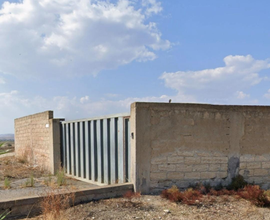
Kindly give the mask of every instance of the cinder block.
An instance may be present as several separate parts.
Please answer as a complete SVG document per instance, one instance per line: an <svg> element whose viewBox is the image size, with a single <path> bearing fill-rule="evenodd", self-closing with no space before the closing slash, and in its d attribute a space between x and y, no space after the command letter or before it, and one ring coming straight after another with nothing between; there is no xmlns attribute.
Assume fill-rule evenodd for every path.
<svg viewBox="0 0 270 220"><path fill-rule="evenodd" d="M209 171L219 171L220 169L220 164L209 164ZM221 165L226 165L227 168L227 164L223 164Z"/></svg>
<svg viewBox="0 0 270 220"><path fill-rule="evenodd" d="M194 156L194 152L192 151L184 151L178 150L177 153L179 156L186 156L190 157Z"/></svg>
<svg viewBox="0 0 270 220"><path fill-rule="evenodd" d="M220 167L220 171L226 171L227 173L228 168L228 164L221 164Z"/></svg>
<svg viewBox="0 0 270 220"><path fill-rule="evenodd" d="M268 162L262 162L262 168L265 169L270 168L270 161Z"/></svg>
<svg viewBox="0 0 270 220"><path fill-rule="evenodd" d="M177 164L176 169L176 171L185 172L191 172L193 168L193 166L191 165L181 164Z"/></svg>
<svg viewBox="0 0 270 220"><path fill-rule="evenodd" d="M184 161L184 157L182 156L170 156L172 157L168 157L168 163L183 163Z"/></svg>
<svg viewBox="0 0 270 220"><path fill-rule="evenodd" d="M226 172L218 172L217 174L217 178L226 178L228 175L228 173Z"/></svg>
<svg viewBox="0 0 270 220"><path fill-rule="evenodd" d="M239 168L242 169L246 169L247 167L247 163L245 162L240 162L240 164Z"/></svg>
<svg viewBox="0 0 270 220"><path fill-rule="evenodd" d="M228 158L226 157L202 157L201 159L201 163L203 164L207 163L211 164L212 163L217 164L228 163Z"/></svg>
<svg viewBox="0 0 270 220"><path fill-rule="evenodd" d="M216 177L216 173L214 172L201 172L201 179L211 179Z"/></svg>
<svg viewBox="0 0 270 220"><path fill-rule="evenodd" d="M246 164L248 165L246 166L248 170L249 169L261 168L261 162L251 162Z"/></svg>
<svg viewBox="0 0 270 220"><path fill-rule="evenodd" d="M211 156L211 152L210 152L204 151L206 152L197 152L196 154L201 157L207 157Z"/></svg>
<svg viewBox="0 0 270 220"><path fill-rule="evenodd" d="M151 172L159 172L158 165L156 164L152 164L151 167Z"/></svg>
<svg viewBox="0 0 270 220"><path fill-rule="evenodd" d="M185 179L200 179L200 172L193 172L189 173L185 173L184 178Z"/></svg>
<svg viewBox="0 0 270 220"><path fill-rule="evenodd" d="M195 164L200 164L201 158L199 157L185 157L185 164L190 164L188 165Z"/></svg>
<svg viewBox="0 0 270 220"><path fill-rule="evenodd" d="M269 161L270 157L269 159L269 156L259 155L261 156L256 155L254 159L254 161L262 162L263 161Z"/></svg>
<svg viewBox="0 0 270 220"><path fill-rule="evenodd" d="M161 156L163 157L159 157L153 158L151 160L151 164L163 164L167 163L167 157L165 156Z"/></svg>
<svg viewBox="0 0 270 220"><path fill-rule="evenodd" d="M198 165L193 165L193 171L201 171L199 172L204 171L208 171L208 164L202 164Z"/></svg>
<svg viewBox="0 0 270 220"><path fill-rule="evenodd" d="M253 162L255 158L255 156L253 155L243 155L241 156L240 157L240 162Z"/></svg>
<svg viewBox="0 0 270 220"><path fill-rule="evenodd" d="M152 181L154 180L150 181L150 187L154 188L159 187L158 181Z"/></svg>
<svg viewBox="0 0 270 220"><path fill-rule="evenodd" d="M171 165L170 163L170 165L166 164L161 164L163 165L159 165L158 168L160 171L175 171L176 170L176 166L175 165Z"/></svg>
<svg viewBox="0 0 270 220"><path fill-rule="evenodd" d="M167 174L167 179L183 179L184 177L184 173L178 172L170 172L168 173Z"/></svg>
<svg viewBox="0 0 270 220"><path fill-rule="evenodd" d="M250 176L248 177L253 176L254 172L254 170L253 169L247 170L249 169L243 169L245 170L240 170L239 173L240 175L245 176Z"/></svg>
<svg viewBox="0 0 270 220"><path fill-rule="evenodd" d="M257 176L264 176L268 175L268 170L264 169L254 169L254 174L252 175Z"/></svg>
<svg viewBox="0 0 270 220"><path fill-rule="evenodd" d="M159 173L150 173L150 179L153 180L161 180L166 179L167 175L167 173L165 172L161 172Z"/></svg>

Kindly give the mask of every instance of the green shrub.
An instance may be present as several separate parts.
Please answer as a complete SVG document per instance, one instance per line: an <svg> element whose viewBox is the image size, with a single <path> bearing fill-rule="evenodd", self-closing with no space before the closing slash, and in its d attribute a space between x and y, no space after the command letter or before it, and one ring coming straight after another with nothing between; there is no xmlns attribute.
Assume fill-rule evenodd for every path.
<svg viewBox="0 0 270 220"><path fill-rule="evenodd" d="M10 182L8 178L6 177L5 176L4 183L4 187L5 189L9 189L11 186L10 187Z"/></svg>
<svg viewBox="0 0 270 220"><path fill-rule="evenodd" d="M57 185L59 186L66 185L66 179L65 174L63 169L59 169L56 175L57 177Z"/></svg>
<svg viewBox="0 0 270 220"><path fill-rule="evenodd" d="M244 179L243 176L239 175L235 177L232 180L232 181L227 187L228 190L233 190L238 191L236 190L243 189L246 185L247 187L247 183Z"/></svg>
<svg viewBox="0 0 270 220"><path fill-rule="evenodd" d="M31 174L29 179L27 179L25 183L25 187L34 187L34 178L33 174Z"/></svg>

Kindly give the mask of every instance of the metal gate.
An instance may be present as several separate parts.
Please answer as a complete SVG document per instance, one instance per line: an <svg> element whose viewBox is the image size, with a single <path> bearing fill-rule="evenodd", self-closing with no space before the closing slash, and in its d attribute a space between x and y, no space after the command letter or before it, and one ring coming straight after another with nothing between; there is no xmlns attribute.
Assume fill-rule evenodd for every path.
<svg viewBox="0 0 270 220"><path fill-rule="evenodd" d="M119 114L117 115L113 115L96 118L68 121L62 121L62 141L61 145L62 165L67 175L71 175L72 177L88 181L94 181L99 183L110 184L129 182L130 178L130 129L129 114Z"/></svg>

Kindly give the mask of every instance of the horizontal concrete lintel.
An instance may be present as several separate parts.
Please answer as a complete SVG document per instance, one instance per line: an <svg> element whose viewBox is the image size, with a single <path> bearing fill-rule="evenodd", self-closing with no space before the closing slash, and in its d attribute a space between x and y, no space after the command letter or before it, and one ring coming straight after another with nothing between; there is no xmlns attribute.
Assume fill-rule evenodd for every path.
<svg viewBox="0 0 270 220"><path fill-rule="evenodd" d="M110 118L125 117L130 117L130 113L119 113L121 114L116 114L101 116L97 117L87 118L82 119L74 120L61 121L62 124L72 123L77 122L90 121L95 120L106 119Z"/></svg>

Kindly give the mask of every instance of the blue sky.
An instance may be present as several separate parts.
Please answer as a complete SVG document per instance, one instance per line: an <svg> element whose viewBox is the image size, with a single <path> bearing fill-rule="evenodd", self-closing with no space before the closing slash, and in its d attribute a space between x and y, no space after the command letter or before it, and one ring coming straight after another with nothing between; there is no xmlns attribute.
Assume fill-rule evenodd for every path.
<svg viewBox="0 0 270 220"><path fill-rule="evenodd" d="M152 0L53 0L36 0L6 1L0 0L0 118L1 124L0 133L14 133L13 119L45 110L54 110L56 117L64 117L68 119L85 118L99 115L129 112L130 103L137 101L149 101L166 102L170 99L174 102L249 105L270 105L270 83L269 79L270 65L270 30L269 26L270 16L269 12L270 2L265 0L257 1L171 0L164 1Z"/></svg>

